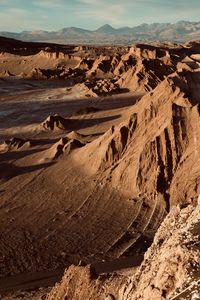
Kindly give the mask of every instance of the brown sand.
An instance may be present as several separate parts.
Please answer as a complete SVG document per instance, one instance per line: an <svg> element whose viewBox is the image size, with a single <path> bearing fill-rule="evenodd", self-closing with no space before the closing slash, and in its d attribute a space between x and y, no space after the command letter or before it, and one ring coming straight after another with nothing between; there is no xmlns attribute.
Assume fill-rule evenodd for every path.
<svg viewBox="0 0 200 300"><path fill-rule="evenodd" d="M193 48L192 43L190 47L162 49L140 46L129 49L102 49L100 55L95 47L87 49L71 49L71 53L47 51L43 49L24 58L24 54L3 52L0 54L2 77L0 84L1 93L0 130L2 143L0 147L0 229L0 276L9 282L9 277L28 273L35 274L45 271L61 270L72 264L78 264L80 260L87 264L143 254L151 243L161 223L174 204L186 206L200 193L199 149L200 145L199 90L200 74L198 65L191 63ZM83 268L80 272L89 279L88 270ZM73 266L70 270L69 280L73 280ZM85 62L85 57L90 57L89 61ZM98 293L102 283L98 283ZM108 285L114 283L108 279ZM71 293L69 299L75 299ZM29 74L22 76L18 73Z"/></svg>

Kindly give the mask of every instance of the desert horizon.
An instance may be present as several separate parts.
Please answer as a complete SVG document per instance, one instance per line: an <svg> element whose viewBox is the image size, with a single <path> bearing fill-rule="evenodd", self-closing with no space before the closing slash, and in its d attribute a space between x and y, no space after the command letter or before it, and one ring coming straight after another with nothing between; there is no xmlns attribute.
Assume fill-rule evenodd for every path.
<svg viewBox="0 0 200 300"><path fill-rule="evenodd" d="M41 28L37 30L22 30L18 32L10 31L0 31L0 36L30 42L48 42L62 44L92 45L129 45L140 42L147 43L164 42L168 43L173 42L182 43L194 40L200 40L200 21L194 21L196 22L180 20L173 23L167 22L169 23L142 23L136 26L128 26L114 27L109 24L105 24L95 29L85 29L81 27L73 27L75 26L66 27L56 30L44 30Z"/></svg>

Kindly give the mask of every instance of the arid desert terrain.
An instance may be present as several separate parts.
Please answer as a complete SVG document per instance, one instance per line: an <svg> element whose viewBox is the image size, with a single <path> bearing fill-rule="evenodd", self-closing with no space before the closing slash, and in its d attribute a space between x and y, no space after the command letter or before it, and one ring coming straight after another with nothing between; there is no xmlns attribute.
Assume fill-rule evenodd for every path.
<svg viewBox="0 0 200 300"><path fill-rule="evenodd" d="M12 299L81 300L129 300L200 299L200 238L200 42L189 42L182 45L170 43L150 45L138 44L131 46L70 46L46 43L29 43L1 37L0 43L0 298L6 300Z"/></svg>

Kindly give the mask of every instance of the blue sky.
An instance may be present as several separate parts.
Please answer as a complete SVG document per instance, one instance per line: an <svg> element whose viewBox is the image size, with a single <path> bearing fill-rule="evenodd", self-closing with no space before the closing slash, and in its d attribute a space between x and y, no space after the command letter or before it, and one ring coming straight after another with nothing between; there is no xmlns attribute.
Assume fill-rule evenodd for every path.
<svg viewBox="0 0 200 300"><path fill-rule="evenodd" d="M57 30L66 27L74 26L89 29L95 29L107 23L115 27L128 26L132 27L142 23L165 22L175 22L180 20L199 21L200 19L200 0L0 0L0 31L13 31L17 32L25 30Z"/></svg>

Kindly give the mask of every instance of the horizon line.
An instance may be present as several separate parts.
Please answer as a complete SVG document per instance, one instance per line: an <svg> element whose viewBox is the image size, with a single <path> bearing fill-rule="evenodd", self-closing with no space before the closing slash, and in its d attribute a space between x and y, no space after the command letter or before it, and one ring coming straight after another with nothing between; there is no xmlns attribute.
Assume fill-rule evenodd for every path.
<svg viewBox="0 0 200 300"><path fill-rule="evenodd" d="M172 22L148 22L140 23L137 25L130 27L132 26L128 26L124 25L125 26L115 27L113 26L108 23L103 24L102 26L98 27L95 29L89 29L82 27L70 26L59 28L54 30L36 29L28 30L14 31L0 30L0 32L16 33L29 32L37 32L41 31L46 32L56 32L66 28L71 28L80 29L88 31L95 31L99 29L100 29L105 26L109 26L114 29L116 30L124 28L128 28L132 29L143 25L163 24L167 24L172 25L183 22L194 23L200 23L200 19L199 21L183 20L178 20L180 21Z"/></svg>

